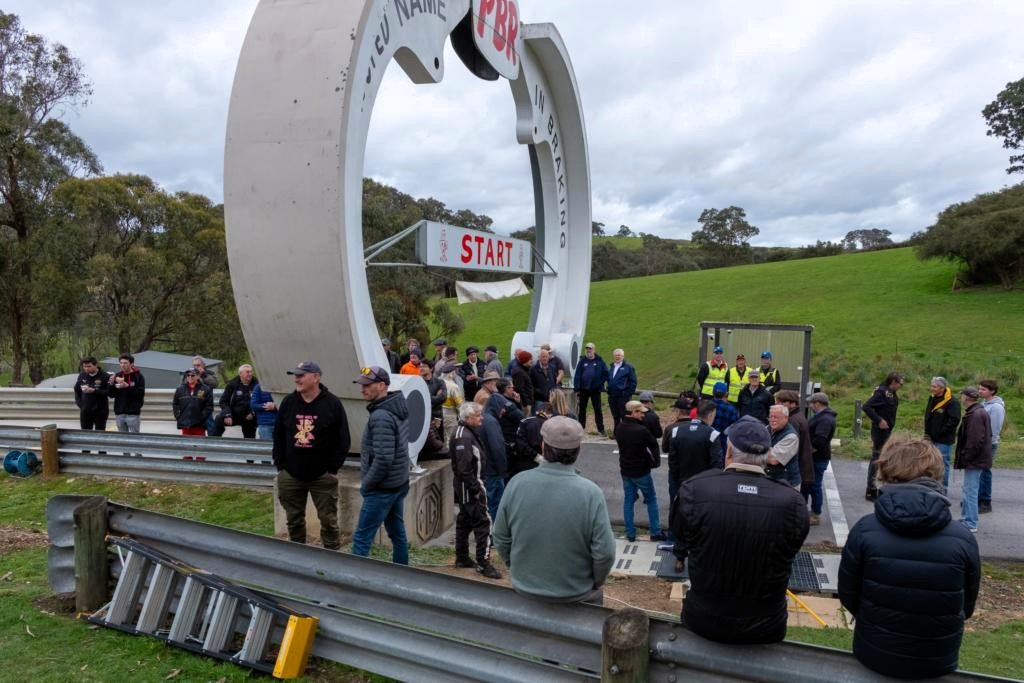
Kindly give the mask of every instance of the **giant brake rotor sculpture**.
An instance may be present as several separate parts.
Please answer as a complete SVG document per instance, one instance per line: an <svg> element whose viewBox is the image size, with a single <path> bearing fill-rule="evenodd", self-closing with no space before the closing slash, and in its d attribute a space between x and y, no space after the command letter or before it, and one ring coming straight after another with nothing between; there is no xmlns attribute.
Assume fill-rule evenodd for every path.
<svg viewBox="0 0 1024 683"><path fill-rule="evenodd" d="M261 0L256 8L239 59L230 101L225 152L224 193L231 277L243 334L265 388L283 394L293 389L285 370L306 359L315 359L324 369L324 383L345 402L356 450L366 421L365 403L352 380L365 365L387 365L368 294L362 230L362 189L366 140L375 100L387 65L394 59L415 84L438 83L444 75L443 47L449 38L461 61L480 78L509 80L516 112L516 140L528 148L532 168L536 217L535 269L547 271L536 279L528 330L516 332L510 348L535 349L546 341L571 370L578 358L588 305L591 251L591 206L589 164L583 115L575 79L563 40L553 24L521 24L517 1L500 0ZM426 385L418 376L392 378L391 390L401 390L410 403L410 450L417 453L424 442L430 413ZM472 126L469 119L451 125Z"/></svg>

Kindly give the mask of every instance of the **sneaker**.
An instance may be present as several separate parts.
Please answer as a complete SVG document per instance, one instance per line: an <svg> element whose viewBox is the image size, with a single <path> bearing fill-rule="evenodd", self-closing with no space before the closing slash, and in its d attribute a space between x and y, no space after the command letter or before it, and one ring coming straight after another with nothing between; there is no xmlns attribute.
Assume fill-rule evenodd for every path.
<svg viewBox="0 0 1024 683"><path fill-rule="evenodd" d="M960 523L972 533L977 533L978 529L976 526L973 527L969 525L967 521L961 518Z"/></svg>
<svg viewBox="0 0 1024 683"><path fill-rule="evenodd" d="M811 514L809 518L809 524L812 526L816 526L820 524L820 515Z"/></svg>
<svg viewBox="0 0 1024 683"><path fill-rule="evenodd" d="M979 514L992 513L992 507L991 502L979 502Z"/></svg>
<svg viewBox="0 0 1024 683"><path fill-rule="evenodd" d="M653 534L649 537L650 541L654 542L667 541L667 535L663 532L659 532L658 534Z"/></svg>
<svg viewBox="0 0 1024 683"><path fill-rule="evenodd" d="M502 579L502 574L491 563L487 562L482 564L476 565L476 571L487 578L494 579Z"/></svg>
<svg viewBox="0 0 1024 683"><path fill-rule="evenodd" d="M468 557L462 558L457 557L455 561L455 567L460 568L475 568L477 564Z"/></svg>
<svg viewBox="0 0 1024 683"><path fill-rule="evenodd" d="M417 475L425 473L427 471L425 468L418 466L412 466L409 471L413 474L417 474Z"/></svg>
<svg viewBox="0 0 1024 683"><path fill-rule="evenodd" d="M635 535L627 535L626 538L627 541L632 543L633 542L636 540Z"/></svg>

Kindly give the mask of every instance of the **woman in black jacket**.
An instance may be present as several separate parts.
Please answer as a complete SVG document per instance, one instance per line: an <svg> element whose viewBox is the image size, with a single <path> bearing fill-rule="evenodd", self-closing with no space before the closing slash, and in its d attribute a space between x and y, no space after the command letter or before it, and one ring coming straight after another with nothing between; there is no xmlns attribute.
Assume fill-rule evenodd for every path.
<svg viewBox="0 0 1024 683"><path fill-rule="evenodd" d="M980 558L976 540L962 524L951 523L950 502L941 483L944 472L942 457L933 445L924 440L894 437L885 445L878 460L877 479L882 488L873 515L865 516L855 525L844 548L839 575L839 595L843 606L855 616L854 654L861 663L878 673L899 678L930 678L955 671L965 622L973 613L980 583Z"/></svg>

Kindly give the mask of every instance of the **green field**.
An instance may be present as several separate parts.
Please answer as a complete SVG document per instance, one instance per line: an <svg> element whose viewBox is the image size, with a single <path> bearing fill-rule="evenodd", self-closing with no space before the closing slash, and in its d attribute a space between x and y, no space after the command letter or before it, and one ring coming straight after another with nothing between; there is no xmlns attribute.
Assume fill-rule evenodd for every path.
<svg viewBox="0 0 1024 683"><path fill-rule="evenodd" d="M1024 418L1024 375L1019 364L1024 346L1024 293L993 289L952 292L955 264L917 260L911 248L897 249L593 283L591 287L586 341L593 341L607 361L612 348L621 346L638 371L641 387L675 392L690 387L696 372L700 321L714 320L813 325L811 376L833 397L833 406L839 414L840 437L850 434L855 399L866 399L889 370L905 372L908 382L901 392L900 427L920 431L930 377L943 374L957 388L989 376L998 380L1009 413L1000 454L1008 457L1020 447L1019 426ZM455 307L467 325L454 344L460 347L493 343L505 350L515 330L526 328L531 298L525 297Z"/></svg>

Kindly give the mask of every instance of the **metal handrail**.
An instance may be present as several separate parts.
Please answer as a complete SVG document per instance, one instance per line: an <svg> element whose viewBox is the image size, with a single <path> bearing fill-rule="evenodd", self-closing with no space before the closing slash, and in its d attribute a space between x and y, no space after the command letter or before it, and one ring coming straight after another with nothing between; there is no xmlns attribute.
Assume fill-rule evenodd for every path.
<svg viewBox="0 0 1024 683"><path fill-rule="evenodd" d="M403 680L480 680L513 682L527 680L593 680L601 669L602 626L612 610L587 604L553 604L526 598L505 587L283 541L111 503L108 504L110 532L129 536L185 562L241 584L276 595L284 604L321 618L313 652L318 656ZM838 683L856 683L879 680L878 675L859 665L849 652L794 643L757 646L723 645L702 639L672 620L651 616L649 681L779 681L806 683L827 678ZM73 510L88 497L56 495L46 506L51 545L48 568L51 587L60 593L75 590ZM1010 679L956 672L941 681L1005 681Z"/></svg>

